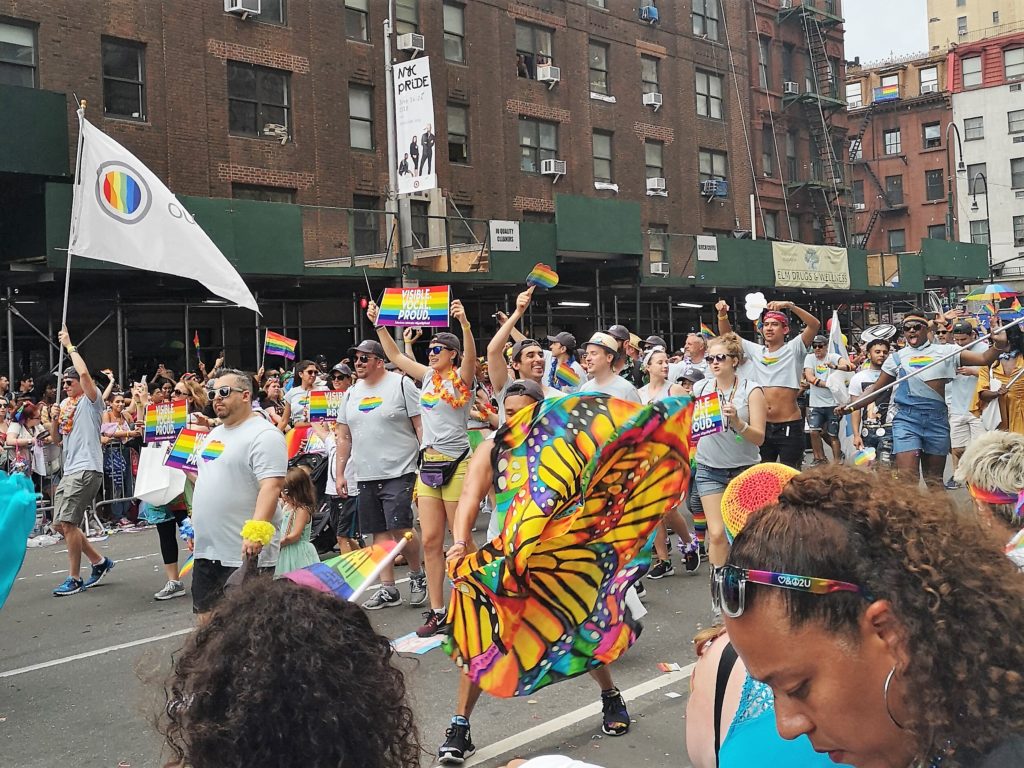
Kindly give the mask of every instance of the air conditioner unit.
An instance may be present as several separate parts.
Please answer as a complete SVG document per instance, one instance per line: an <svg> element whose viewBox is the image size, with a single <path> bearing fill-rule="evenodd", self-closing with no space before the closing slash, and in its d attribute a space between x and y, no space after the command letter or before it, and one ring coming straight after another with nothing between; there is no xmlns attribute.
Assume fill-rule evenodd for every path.
<svg viewBox="0 0 1024 768"><path fill-rule="evenodd" d="M557 177L564 175L567 169L567 165L566 161L551 158L542 160L541 165L541 174L555 176L557 182Z"/></svg>
<svg viewBox="0 0 1024 768"><path fill-rule="evenodd" d="M847 105L848 109L854 109L860 108L864 105L861 100L855 100L849 101Z"/></svg>
<svg viewBox="0 0 1024 768"><path fill-rule="evenodd" d="M669 262L650 262L650 273L654 275L661 275L665 276L669 275Z"/></svg>
<svg viewBox="0 0 1024 768"><path fill-rule="evenodd" d="M549 90L556 83L560 82L560 68L549 64L537 66L537 80L541 82L545 82L549 84Z"/></svg>
<svg viewBox="0 0 1024 768"><path fill-rule="evenodd" d="M700 187L702 196L710 197L721 197L723 198L728 196L728 181L724 179L708 179L702 181Z"/></svg>
<svg viewBox="0 0 1024 768"><path fill-rule="evenodd" d="M856 211L864 211L866 208L866 204L864 203L854 203L852 208Z"/></svg>
<svg viewBox="0 0 1024 768"><path fill-rule="evenodd" d="M397 45L398 49L408 52L419 53L425 50L425 40L424 36L416 33L407 33L397 36Z"/></svg>
<svg viewBox="0 0 1024 768"><path fill-rule="evenodd" d="M793 5L792 0L780 0L780 10L787 10L792 9Z"/></svg>
<svg viewBox="0 0 1024 768"><path fill-rule="evenodd" d="M646 179L646 189L648 193L662 193L666 191L666 180L661 177L652 177Z"/></svg>
<svg viewBox="0 0 1024 768"><path fill-rule="evenodd" d="M261 12L261 0L224 0L224 12L240 15L244 20L248 15L258 16Z"/></svg>
<svg viewBox="0 0 1024 768"><path fill-rule="evenodd" d="M644 6L639 8L639 19L650 24L654 24L658 22L660 17L658 8L652 5Z"/></svg>
<svg viewBox="0 0 1024 768"><path fill-rule="evenodd" d="M657 92L651 92L649 93L644 93L642 99L643 105L653 107L655 111L663 104L663 97L661 93Z"/></svg>
<svg viewBox="0 0 1024 768"><path fill-rule="evenodd" d="M938 93L938 83L922 83L920 91L922 95L932 93Z"/></svg>
<svg viewBox="0 0 1024 768"><path fill-rule="evenodd" d="M783 91L784 95L800 95L800 88L798 83L793 81L785 81L783 84Z"/></svg>

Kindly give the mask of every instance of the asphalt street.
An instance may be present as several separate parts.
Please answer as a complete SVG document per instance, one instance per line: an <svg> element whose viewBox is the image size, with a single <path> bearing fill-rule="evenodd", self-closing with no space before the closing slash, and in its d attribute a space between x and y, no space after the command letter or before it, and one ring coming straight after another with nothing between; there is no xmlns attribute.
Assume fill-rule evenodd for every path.
<svg viewBox="0 0 1024 768"><path fill-rule="evenodd" d="M118 533L97 546L118 563L102 584L79 595L55 599L50 592L63 578L67 557L62 544L30 551L0 620L0 742L5 765L32 768L72 765L87 768L157 768L167 761L152 722L163 706L163 684L173 655L193 626L190 597L158 602L151 597L164 583L155 528L134 533ZM674 577L647 582L649 612L641 640L612 667L617 685L626 693L634 725L628 735L616 738L601 735L597 688L588 676L550 686L527 700L483 698L471 722L478 753L467 765L498 766L517 756L562 753L602 765L669 765L688 768L683 728L694 632L711 620L705 563L696 577L685 575L679 566ZM408 678L424 750L423 766L431 765L454 707L458 670L439 648L422 655L404 657L400 663ZM419 609L405 605L372 613L375 627L384 635L396 639L420 625ZM657 669L658 662L677 662L684 670L666 674Z"/></svg>

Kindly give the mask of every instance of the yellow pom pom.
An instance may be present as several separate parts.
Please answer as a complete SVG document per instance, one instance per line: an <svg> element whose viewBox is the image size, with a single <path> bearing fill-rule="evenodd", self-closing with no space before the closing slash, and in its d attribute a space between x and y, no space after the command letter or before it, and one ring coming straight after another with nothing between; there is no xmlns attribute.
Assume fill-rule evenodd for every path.
<svg viewBox="0 0 1024 768"><path fill-rule="evenodd" d="M244 525L241 531L242 539L260 543L263 546L267 546L271 541L276 530L272 523L264 521L248 520Z"/></svg>

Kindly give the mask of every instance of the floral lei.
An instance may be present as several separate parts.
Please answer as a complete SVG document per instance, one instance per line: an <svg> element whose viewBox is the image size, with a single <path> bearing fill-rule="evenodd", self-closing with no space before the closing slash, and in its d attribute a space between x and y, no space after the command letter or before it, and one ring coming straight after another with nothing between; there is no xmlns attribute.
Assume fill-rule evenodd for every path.
<svg viewBox="0 0 1024 768"><path fill-rule="evenodd" d="M456 370L452 368L447 371L444 376L434 369L431 382L434 390L444 402L456 410L463 408L469 400L472 393ZM458 396L453 396L449 389L443 386L444 378L452 384L452 389Z"/></svg>
<svg viewBox="0 0 1024 768"><path fill-rule="evenodd" d="M76 408L79 401L80 397L68 397L60 407L59 416L59 428L62 435L70 435L73 427Z"/></svg>

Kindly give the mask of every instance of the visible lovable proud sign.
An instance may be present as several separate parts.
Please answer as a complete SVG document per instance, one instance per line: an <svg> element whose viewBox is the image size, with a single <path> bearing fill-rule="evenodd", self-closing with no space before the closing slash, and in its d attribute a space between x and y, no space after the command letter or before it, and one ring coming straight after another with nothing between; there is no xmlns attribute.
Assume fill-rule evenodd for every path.
<svg viewBox="0 0 1024 768"><path fill-rule="evenodd" d="M449 286L418 288L387 288L381 302L378 324L384 326L414 326L445 327L449 325L450 290Z"/></svg>

